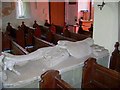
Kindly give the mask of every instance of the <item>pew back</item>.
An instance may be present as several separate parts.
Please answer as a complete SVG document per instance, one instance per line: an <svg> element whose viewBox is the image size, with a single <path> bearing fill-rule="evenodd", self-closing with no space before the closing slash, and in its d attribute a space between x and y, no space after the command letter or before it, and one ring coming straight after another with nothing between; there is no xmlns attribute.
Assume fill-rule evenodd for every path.
<svg viewBox="0 0 120 90"><path fill-rule="evenodd" d="M70 37L78 41L83 40L89 37L89 36L82 34L81 34L70 32Z"/></svg>
<svg viewBox="0 0 120 90"><path fill-rule="evenodd" d="M77 41L83 40L89 37L90 37L90 36L82 34L75 33L68 30L65 30L63 34L63 36L74 39Z"/></svg>
<svg viewBox="0 0 120 90"><path fill-rule="evenodd" d="M10 39L11 37L7 34L2 33L2 51L9 50L10 50L11 46L11 40Z"/></svg>
<svg viewBox="0 0 120 90"><path fill-rule="evenodd" d="M58 44L56 43L60 40L66 40L75 42L76 40L71 38L65 37L61 35L57 34L54 34L53 39L53 43L56 44Z"/></svg>
<svg viewBox="0 0 120 90"><path fill-rule="evenodd" d="M25 48L25 35L24 30L20 27L18 27L18 30L16 32L16 42L21 46L24 48Z"/></svg>
<svg viewBox="0 0 120 90"><path fill-rule="evenodd" d="M15 42L13 41L11 41L11 46L12 54L19 55L24 55L29 53L23 48Z"/></svg>
<svg viewBox="0 0 120 90"><path fill-rule="evenodd" d="M119 89L120 85L120 73L115 71L102 66L96 63L96 59L92 58L89 58L85 63L83 70L82 84L82 88L86 89L89 88L97 88L95 89L101 88L105 89L106 88L110 88L108 89L112 88L116 88Z"/></svg>
<svg viewBox="0 0 120 90"><path fill-rule="evenodd" d="M45 41L34 36L34 45L35 49L41 48L44 47L53 46L53 45Z"/></svg>
<svg viewBox="0 0 120 90"><path fill-rule="evenodd" d="M112 55L110 59L110 64L109 68L117 71L120 72L120 50L118 49L119 47L119 42L116 42L115 47L114 45L115 49L112 53Z"/></svg>
<svg viewBox="0 0 120 90"><path fill-rule="evenodd" d="M61 74L60 76L59 71L55 70L48 70L48 71L41 75L40 88L44 89L47 88L45 89L51 88L63 90L67 90L65 89L69 90L73 90L73 87L67 83L63 80L61 78Z"/></svg>
<svg viewBox="0 0 120 90"><path fill-rule="evenodd" d="M8 33L13 39L16 38L16 29L11 26L9 22L8 23L8 24L6 28L6 33Z"/></svg>

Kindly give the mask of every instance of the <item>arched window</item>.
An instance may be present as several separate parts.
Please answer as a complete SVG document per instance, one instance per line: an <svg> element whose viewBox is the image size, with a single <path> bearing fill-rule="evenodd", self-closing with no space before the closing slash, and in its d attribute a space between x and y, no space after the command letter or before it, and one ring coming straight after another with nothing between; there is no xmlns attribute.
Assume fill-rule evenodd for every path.
<svg viewBox="0 0 120 90"><path fill-rule="evenodd" d="M18 0L18 13L19 17L23 17L24 15L24 9L22 0Z"/></svg>
<svg viewBox="0 0 120 90"><path fill-rule="evenodd" d="M17 10L17 19L23 19L31 17L30 16L29 3L30 2L25 2L22 0L17 0L16 7L17 7L16 12Z"/></svg>

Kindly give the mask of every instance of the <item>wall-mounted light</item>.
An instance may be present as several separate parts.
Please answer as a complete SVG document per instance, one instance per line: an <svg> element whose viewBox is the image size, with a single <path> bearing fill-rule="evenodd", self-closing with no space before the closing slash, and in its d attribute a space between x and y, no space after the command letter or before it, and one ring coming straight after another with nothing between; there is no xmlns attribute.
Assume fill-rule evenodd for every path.
<svg viewBox="0 0 120 90"><path fill-rule="evenodd" d="M96 5L100 8L101 11L103 7L104 7L105 3L104 1L103 1L101 5L100 4Z"/></svg>

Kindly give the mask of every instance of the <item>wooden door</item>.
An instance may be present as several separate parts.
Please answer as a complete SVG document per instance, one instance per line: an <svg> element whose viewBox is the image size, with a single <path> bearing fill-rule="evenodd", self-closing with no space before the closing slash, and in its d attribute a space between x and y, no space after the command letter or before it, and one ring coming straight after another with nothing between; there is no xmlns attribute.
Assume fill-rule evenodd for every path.
<svg viewBox="0 0 120 90"><path fill-rule="evenodd" d="M65 2L50 2L49 5L50 5L49 10L50 8L49 12L50 10L49 15L50 13L50 21L51 25L52 23L56 25L63 26L64 26L65 18Z"/></svg>

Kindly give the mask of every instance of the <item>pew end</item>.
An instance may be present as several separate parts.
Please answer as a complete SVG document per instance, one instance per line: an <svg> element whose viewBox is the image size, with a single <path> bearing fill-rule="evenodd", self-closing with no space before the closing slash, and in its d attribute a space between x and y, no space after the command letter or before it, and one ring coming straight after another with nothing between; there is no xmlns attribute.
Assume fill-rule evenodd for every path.
<svg viewBox="0 0 120 90"><path fill-rule="evenodd" d="M115 48L113 52L112 51L112 55L110 59L110 63L109 68L117 71L120 72L120 53L119 46L119 42L115 42L117 43L114 45Z"/></svg>
<svg viewBox="0 0 120 90"><path fill-rule="evenodd" d="M97 65L96 59L92 58L89 58L86 62L85 60L85 64L83 68L82 81L82 87L83 89L94 88L99 89L99 88L103 89L107 88L108 89L116 89L118 90L120 86L120 73L111 69L109 69L98 64Z"/></svg>
<svg viewBox="0 0 120 90"><path fill-rule="evenodd" d="M43 74L41 75L40 88L45 89L50 88L54 89L52 88L56 89L65 90L67 89L68 90L73 90L73 87L67 83L63 80L61 78L61 74L60 76L59 71L55 70L49 70L47 71Z"/></svg>

